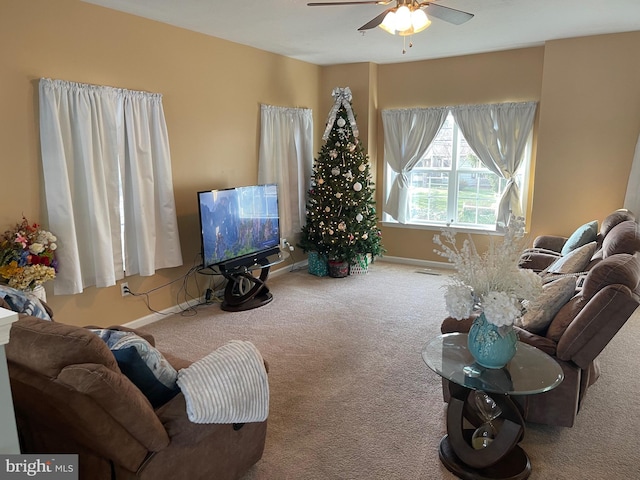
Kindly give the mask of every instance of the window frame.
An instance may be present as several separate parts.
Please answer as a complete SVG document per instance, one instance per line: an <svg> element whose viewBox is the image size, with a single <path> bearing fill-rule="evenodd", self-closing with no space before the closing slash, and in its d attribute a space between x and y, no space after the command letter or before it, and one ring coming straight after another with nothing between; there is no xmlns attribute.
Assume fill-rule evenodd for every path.
<svg viewBox="0 0 640 480"><path fill-rule="evenodd" d="M489 173L497 176L500 183L500 191L504 191L505 179L493 173L487 167L481 168L458 168L459 158L458 152L460 145L459 136L464 137L450 110L447 116L447 121L451 120L453 124L451 155L451 167L422 167L416 166L409 174L409 184L412 184L411 177L414 173L439 171L448 172L449 177L447 187L447 215L448 220L444 221L427 220L423 221L417 221L413 218L405 223L400 223L383 210L382 219L382 226L402 228L432 230L439 230L446 226L450 227L459 232L477 233L500 234L495 224L462 223L454 220L457 207L457 202L459 190L458 185L460 173ZM533 147L533 128L527 140L523 154L524 158L516 176L521 195L523 212L528 211L530 182L532 177ZM383 185L385 199L388 195L393 181L394 171L385 160L384 165ZM408 193L409 198L407 208L411 209L412 186ZM430 147L428 153L432 152ZM424 160L421 159L418 164ZM436 136L440 134L440 130Z"/></svg>

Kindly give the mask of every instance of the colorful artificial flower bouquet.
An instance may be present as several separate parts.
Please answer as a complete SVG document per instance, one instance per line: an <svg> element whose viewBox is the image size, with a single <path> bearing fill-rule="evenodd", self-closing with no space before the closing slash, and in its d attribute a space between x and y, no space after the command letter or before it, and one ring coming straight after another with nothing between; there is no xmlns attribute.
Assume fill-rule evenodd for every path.
<svg viewBox="0 0 640 480"><path fill-rule="evenodd" d="M524 314L527 305L533 303L542 292L542 278L531 270L518 267L524 246L524 218L512 216L507 227L501 244L492 241L487 251L483 254L479 254L472 239L465 239L460 250L456 244L455 233L449 229L442 230L443 241L439 235L434 235L434 243L440 247L434 250L439 255L445 257L454 265L456 272L452 277L452 281L446 288L445 298L448 312L453 318L462 319L470 317L474 311L484 313L487 321L499 327L512 326L515 320Z"/></svg>
<svg viewBox="0 0 640 480"><path fill-rule="evenodd" d="M57 263L55 258L56 238L51 232L41 229L37 223L30 224L24 216L22 222L17 224L14 228L5 232L0 238L0 278L6 280L9 286L21 290L31 290L47 281L55 278L57 269Z"/></svg>

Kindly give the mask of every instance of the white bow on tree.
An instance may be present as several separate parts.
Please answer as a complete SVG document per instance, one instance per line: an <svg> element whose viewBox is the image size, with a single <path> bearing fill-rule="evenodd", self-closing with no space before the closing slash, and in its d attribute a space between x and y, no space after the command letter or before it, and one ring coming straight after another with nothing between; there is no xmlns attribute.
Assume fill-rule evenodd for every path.
<svg viewBox="0 0 640 480"><path fill-rule="evenodd" d="M322 138L326 141L333 126L338 112L341 106L345 108L354 137L358 137L359 133L354 114L351 106L352 94L349 87L339 88L341 87L337 87L332 90L332 95L334 99L334 104L329 114L326 125L326 128Z"/></svg>

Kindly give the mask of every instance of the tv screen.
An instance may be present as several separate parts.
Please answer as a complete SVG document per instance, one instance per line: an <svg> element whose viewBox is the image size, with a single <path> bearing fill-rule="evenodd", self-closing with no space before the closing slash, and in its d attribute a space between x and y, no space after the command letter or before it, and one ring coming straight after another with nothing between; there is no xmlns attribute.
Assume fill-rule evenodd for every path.
<svg viewBox="0 0 640 480"><path fill-rule="evenodd" d="M243 265L250 266L266 256L279 252L279 223L277 185L273 184L258 185L198 192L202 245L203 267L222 265L229 269Z"/></svg>

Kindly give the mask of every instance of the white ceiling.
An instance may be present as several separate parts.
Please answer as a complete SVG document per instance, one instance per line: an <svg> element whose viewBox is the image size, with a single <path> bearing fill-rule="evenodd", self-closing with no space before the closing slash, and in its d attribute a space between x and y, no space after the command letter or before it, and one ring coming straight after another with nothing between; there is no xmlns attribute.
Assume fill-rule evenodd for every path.
<svg viewBox="0 0 640 480"><path fill-rule="evenodd" d="M82 0L87 2L144 17L318 65L365 62L385 64L462 55L541 45L547 40L640 30L640 0L438 0L438 4L475 14L474 18L462 25L453 25L435 18L428 29L412 37L413 46L403 55L403 37L393 36L378 28L360 34L357 29L390 7L371 5L309 7L305 0Z"/></svg>

